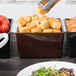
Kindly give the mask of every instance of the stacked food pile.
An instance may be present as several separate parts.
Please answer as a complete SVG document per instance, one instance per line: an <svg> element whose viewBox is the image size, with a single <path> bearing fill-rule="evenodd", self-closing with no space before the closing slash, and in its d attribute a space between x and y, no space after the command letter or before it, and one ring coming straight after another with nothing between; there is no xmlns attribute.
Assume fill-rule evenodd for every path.
<svg viewBox="0 0 76 76"><path fill-rule="evenodd" d="M32 16L26 16L20 17L17 23L18 27L18 32L21 33L52 33L61 32L61 23L59 19L53 17L49 17L45 16L39 17L39 16L35 14Z"/></svg>
<svg viewBox="0 0 76 76"><path fill-rule="evenodd" d="M70 19L66 20L66 24L68 32L76 32L76 17L72 18L74 19Z"/></svg>

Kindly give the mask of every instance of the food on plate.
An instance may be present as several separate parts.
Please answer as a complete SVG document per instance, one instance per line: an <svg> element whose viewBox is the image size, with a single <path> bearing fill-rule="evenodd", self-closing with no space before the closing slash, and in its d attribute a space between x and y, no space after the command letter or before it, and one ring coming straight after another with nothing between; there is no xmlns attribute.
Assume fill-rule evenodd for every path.
<svg viewBox="0 0 76 76"><path fill-rule="evenodd" d="M2 15L0 15L0 33L5 33L9 32L10 24L9 20L4 16Z"/></svg>
<svg viewBox="0 0 76 76"><path fill-rule="evenodd" d="M51 33L54 32L52 33L57 32L61 32L61 23L59 19L53 17L49 17L45 16L40 17L36 14L32 15L34 16L26 16L20 17L17 23L18 28L18 32L21 33Z"/></svg>
<svg viewBox="0 0 76 76"><path fill-rule="evenodd" d="M73 69L62 68L58 70L57 69L56 70L54 66L53 70L50 66L49 68L42 67L37 70L33 71L31 75L29 76L75 76L73 70Z"/></svg>
<svg viewBox="0 0 76 76"><path fill-rule="evenodd" d="M67 28L68 32L76 32L76 17L72 18L74 19L69 19L65 21L66 23Z"/></svg>

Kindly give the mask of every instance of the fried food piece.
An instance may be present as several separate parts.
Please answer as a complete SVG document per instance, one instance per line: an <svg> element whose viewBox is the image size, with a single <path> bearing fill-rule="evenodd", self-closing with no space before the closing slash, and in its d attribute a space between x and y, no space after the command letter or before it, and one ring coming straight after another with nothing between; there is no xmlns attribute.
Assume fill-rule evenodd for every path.
<svg viewBox="0 0 76 76"><path fill-rule="evenodd" d="M26 27L19 27L19 33L30 33L30 30Z"/></svg>
<svg viewBox="0 0 76 76"><path fill-rule="evenodd" d="M38 28L42 29L41 26L41 24L37 26Z"/></svg>
<svg viewBox="0 0 76 76"><path fill-rule="evenodd" d="M61 32L61 30L53 30L54 33Z"/></svg>
<svg viewBox="0 0 76 76"><path fill-rule="evenodd" d="M30 30L38 26L34 24L32 24L27 28Z"/></svg>
<svg viewBox="0 0 76 76"><path fill-rule="evenodd" d="M37 28L33 28L31 31L31 33L42 33L42 30L41 29L36 27Z"/></svg>
<svg viewBox="0 0 76 76"><path fill-rule="evenodd" d="M22 26L25 26L27 22L23 17L20 17L18 21Z"/></svg>
<svg viewBox="0 0 76 76"><path fill-rule="evenodd" d="M18 20L17 25L18 27L22 27L22 26Z"/></svg>
<svg viewBox="0 0 76 76"><path fill-rule="evenodd" d="M36 14L35 14L31 17L40 17Z"/></svg>
<svg viewBox="0 0 76 76"><path fill-rule="evenodd" d="M19 27L19 32L22 33L30 33L32 31L30 30L34 28L38 26L36 25L30 24L27 26L23 27Z"/></svg>
<svg viewBox="0 0 76 76"><path fill-rule="evenodd" d="M32 21L36 21L37 20L38 21L39 20L39 16L36 14L35 13L32 17Z"/></svg>
<svg viewBox="0 0 76 76"><path fill-rule="evenodd" d="M30 23L28 23L27 22L26 27L28 27L32 24Z"/></svg>
<svg viewBox="0 0 76 76"><path fill-rule="evenodd" d="M32 21L36 21L37 20L38 22L39 18L40 17L32 17Z"/></svg>
<svg viewBox="0 0 76 76"><path fill-rule="evenodd" d="M51 28L47 29L45 29L44 28L43 33L52 33L53 31L53 29L49 29Z"/></svg>
<svg viewBox="0 0 76 76"><path fill-rule="evenodd" d="M39 20L35 20L37 21L32 21L31 23L38 26L39 24Z"/></svg>
<svg viewBox="0 0 76 76"><path fill-rule="evenodd" d="M32 26L30 25L34 26L38 26L39 25L39 21L32 21L31 23L27 23L26 26L27 27Z"/></svg>
<svg viewBox="0 0 76 76"><path fill-rule="evenodd" d="M24 20L28 21L26 22L31 22L32 18L31 16L23 16Z"/></svg>
<svg viewBox="0 0 76 76"><path fill-rule="evenodd" d="M42 8L38 6L36 9L36 12L42 15L46 14L48 11L46 11L42 10Z"/></svg>
<svg viewBox="0 0 76 76"><path fill-rule="evenodd" d="M50 17L52 18L48 18L50 19L48 20L50 24L50 27L53 28L53 22L58 21L59 21L59 20L53 17Z"/></svg>
<svg viewBox="0 0 76 76"><path fill-rule="evenodd" d="M39 19L39 17L32 17L32 21L38 21Z"/></svg>
<svg viewBox="0 0 76 76"><path fill-rule="evenodd" d="M53 29L55 29L59 30L61 27L61 22L57 21L54 21L53 24Z"/></svg>
<svg viewBox="0 0 76 76"><path fill-rule="evenodd" d="M39 18L39 21L40 23L45 20L48 20L48 17L47 16L43 16Z"/></svg>
<svg viewBox="0 0 76 76"><path fill-rule="evenodd" d="M43 20L45 21L42 21L40 25L41 27L41 29L48 29L49 27L49 22L47 20Z"/></svg>

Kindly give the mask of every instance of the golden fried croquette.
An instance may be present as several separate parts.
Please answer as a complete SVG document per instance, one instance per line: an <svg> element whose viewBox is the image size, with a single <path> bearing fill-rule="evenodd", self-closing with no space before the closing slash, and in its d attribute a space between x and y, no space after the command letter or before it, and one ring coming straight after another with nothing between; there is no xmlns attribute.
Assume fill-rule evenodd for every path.
<svg viewBox="0 0 76 76"><path fill-rule="evenodd" d="M32 17L32 21L36 21L37 20L38 22L39 18L40 17Z"/></svg>
<svg viewBox="0 0 76 76"><path fill-rule="evenodd" d="M32 24L30 23L28 23L27 22L26 27L28 27Z"/></svg>
<svg viewBox="0 0 76 76"><path fill-rule="evenodd" d="M36 14L35 14L31 17L40 17Z"/></svg>
<svg viewBox="0 0 76 76"><path fill-rule="evenodd" d="M23 17L27 22L31 22L32 18L31 16L23 16Z"/></svg>
<svg viewBox="0 0 76 76"><path fill-rule="evenodd" d="M36 12L42 15L46 14L48 11L46 11L42 10L42 8L38 6L36 9Z"/></svg>
<svg viewBox="0 0 76 76"><path fill-rule="evenodd" d="M27 28L30 30L38 26L34 24L32 24Z"/></svg>
<svg viewBox="0 0 76 76"><path fill-rule="evenodd" d="M31 33L42 33L42 29L35 27L37 28L33 28L31 31Z"/></svg>
<svg viewBox="0 0 76 76"><path fill-rule="evenodd" d="M45 21L42 21L40 25L41 27L41 29L48 29L49 27L49 22L47 20L43 20Z"/></svg>
<svg viewBox="0 0 76 76"><path fill-rule="evenodd" d="M56 30L54 29L53 31L54 33L61 32L61 30Z"/></svg>
<svg viewBox="0 0 76 76"><path fill-rule="evenodd" d="M30 30L26 27L19 27L19 33L30 33Z"/></svg>
<svg viewBox="0 0 76 76"><path fill-rule="evenodd" d="M40 23L45 20L48 20L48 17L47 16L43 16L39 18L39 21Z"/></svg>
<svg viewBox="0 0 76 76"><path fill-rule="evenodd" d="M32 21L31 23L38 26L39 24L39 20L35 20L37 21Z"/></svg>
<svg viewBox="0 0 76 76"><path fill-rule="evenodd" d="M22 26L25 26L27 22L23 17L20 17L18 21Z"/></svg>
<svg viewBox="0 0 76 76"><path fill-rule="evenodd" d="M34 21L39 20L39 16L36 14L35 13L32 17L32 21Z"/></svg>
<svg viewBox="0 0 76 76"><path fill-rule="evenodd" d="M44 28L43 33L52 33L53 31L53 29L49 29L51 28L47 29L45 29Z"/></svg>
<svg viewBox="0 0 76 76"><path fill-rule="evenodd" d="M59 21L59 20L53 17L49 18L48 20L50 24L50 27L53 28L53 22L58 21Z"/></svg>
<svg viewBox="0 0 76 76"><path fill-rule="evenodd" d="M53 29L55 29L59 30L61 27L61 22L57 21L54 21L53 24Z"/></svg>

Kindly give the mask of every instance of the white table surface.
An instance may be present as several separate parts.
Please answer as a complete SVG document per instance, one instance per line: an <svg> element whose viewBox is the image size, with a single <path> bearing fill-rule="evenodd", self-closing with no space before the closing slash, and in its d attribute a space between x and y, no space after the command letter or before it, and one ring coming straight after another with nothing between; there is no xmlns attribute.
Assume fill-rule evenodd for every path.
<svg viewBox="0 0 76 76"><path fill-rule="evenodd" d="M35 12L36 4L37 3L28 3L28 2L24 4L0 4L0 14L4 15L9 18L12 18L14 20L11 28L11 32L16 32L17 25L17 21L20 16L29 15L34 15L32 14L37 12ZM64 4L64 2L60 1L62 2L60 2L53 7L50 11L50 12L46 14L47 16L61 18L63 21L65 17L66 18L70 18L76 16L76 4Z"/></svg>

